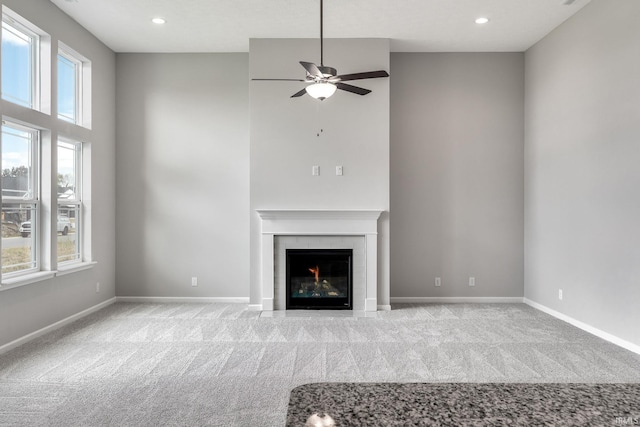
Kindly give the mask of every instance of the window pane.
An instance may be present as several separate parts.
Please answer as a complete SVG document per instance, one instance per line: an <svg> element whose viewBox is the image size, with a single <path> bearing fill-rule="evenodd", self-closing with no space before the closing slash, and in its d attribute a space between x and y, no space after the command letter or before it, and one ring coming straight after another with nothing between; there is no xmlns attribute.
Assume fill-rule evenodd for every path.
<svg viewBox="0 0 640 427"><path fill-rule="evenodd" d="M58 142L58 172L57 176L58 182L58 198L60 201L67 200L79 200L78 195L78 186L77 182L78 174L78 162L80 145L72 143Z"/></svg>
<svg viewBox="0 0 640 427"><path fill-rule="evenodd" d="M79 233L76 231L79 230L80 208L78 205L61 205L58 210L57 228L58 236L57 244L58 262L64 262L80 260L80 250Z"/></svg>
<svg viewBox="0 0 640 427"><path fill-rule="evenodd" d="M61 119L75 123L76 122L77 98L77 87L78 65L62 55L58 55L58 115Z"/></svg>
<svg viewBox="0 0 640 427"><path fill-rule="evenodd" d="M34 38L3 21L2 26L2 97L7 100L32 109L33 101L33 54Z"/></svg>
<svg viewBox="0 0 640 427"><path fill-rule="evenodd" d="M2 204L2 253L1 257L2 269L2 274L32 269L37 268L36 255L36 239L37 235L36 204Z"/></svg>
<svg viewBox="0 0 640 427"><path fill-rule="evenodd" d="M58 191L57 246L58 262L72 262L81 260L81 205L80 191L81 161L81 143L69 141L59 140L58 145Z"/></svg>
<svg viewBox="0 0 640 427"><path fill-rule="evenodd" d="M15 198L25 200L34 198L34 181L33 156L34 132L6 125L2 127L2 198Z"/></svg>

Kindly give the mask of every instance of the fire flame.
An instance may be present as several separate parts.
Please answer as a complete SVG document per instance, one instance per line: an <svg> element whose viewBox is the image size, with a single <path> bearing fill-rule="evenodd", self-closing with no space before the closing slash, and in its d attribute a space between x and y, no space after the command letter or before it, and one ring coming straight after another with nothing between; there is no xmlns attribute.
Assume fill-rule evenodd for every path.
<svg viewBox="0 0 640 427"><path fill-rule="evenodd" d="M319 271L320 271L318 266L317 265L314 269L313 267L307 269L312 273L314 273L315 277L315 283L317 284L319 281Z"/></svg>

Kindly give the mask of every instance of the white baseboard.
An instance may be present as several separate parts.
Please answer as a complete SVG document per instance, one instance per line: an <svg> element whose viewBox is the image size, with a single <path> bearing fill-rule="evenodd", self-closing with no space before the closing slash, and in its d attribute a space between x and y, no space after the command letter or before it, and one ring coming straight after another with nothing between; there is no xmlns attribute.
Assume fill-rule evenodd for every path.
<svg viewBox="0 0 640 427"><path fill-rule="evenodd" d="M640 346L617 337L611 334L596 328L557 311L524 297L523 302L528 305L545 313L557 318L570 324L591 334L624 348L637 354L640 354Z"/></svg>
<svg viewBox="0 0 640 427"><path fill-rule="evenodd" d="M249 304L248 307L248 311L262 311L262 304Z"/></svg>
<svg viewBox="0 0 640 427"><path fill-rule="evenodd" d="M523 297L391 297L391 303L466 303L523 303Z"/></svg>
<svg viewBox="0 0 640 427"><path fill-rule="evenodd" d="M115 298L119 302L135 302L140 303L144 302L149 303L238 303L249 304L249 297L150 297L128 296L119 296Z"/></svg>
<svg viewBox="0 0 640 427"><path fill-rule="evenodd" d="M60 328L84 317L110 305L116 302L116 298L115 297L91 307L52 324L38 330L15 340L8 343L0 347L0 354L5 353L24 344L41 336Z"/></svg>
<svg viewBox="0 0 640 427"><path fill-rule="evenodd" d="M390 304L388 305L378 305L377 307L378 311L389 311L391 310L391 306Z"/></svg>

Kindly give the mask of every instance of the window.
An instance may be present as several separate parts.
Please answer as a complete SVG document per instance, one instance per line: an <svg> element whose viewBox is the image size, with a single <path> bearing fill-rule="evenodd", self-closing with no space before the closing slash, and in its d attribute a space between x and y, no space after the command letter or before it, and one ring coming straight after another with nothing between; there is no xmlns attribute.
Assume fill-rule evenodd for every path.
<svg viewBox="0 0 640 427"><path fill-rule="evenodd" d="M36 108L36 99L38 76L38 53L39 39L38 35L5 13L2 14L2 99L30 108Z"/></svg>
<svg viewBox="0 0 640 427"><path fill-rule="evenodd" d="M72 59L61 53L58 56L58 117L63 120L76 123L78 114L78 92L79 71L80 65Z"/></svg>
<svg viewBox="0 0 640 427"><path fill-rule="evenodd" d="M68 46L61 42L58 42L59 47L57 59L57 89L58 95L57 100L58 118L87 128L91 128L91 61L90 61Z"/></svg>
<svg viewBox="0 0 640 427"><path fill-rule="evenodd" d="M38 247L39 225L39 203L38 168L39 132L34 129L14 123L7 122L2 124L2 234L1 263L3 275L12 273L39 270Z"/></svg>
<svg viewBox="0 0 640 427"><path fill-rule="evenodd" d="M89 68L89 64L87 60L67 46L60 42L60 47L57 60L58 78L58 118L80 125L84 125L82 116L83 110L83 88L84 84L83 77Z"/></svg>
<svg viewBox="0 0 640 427"><path fill-rule="evenodd" d="M94 263L91 259L91 198L89 193L82 193L91 189L91 143L82 141L91 133L91 90L91 61L60 41L54 39L35 25L4 5L0 5L2 18L0 61L1 106L7 107L1 126L0 150L2 235L0 242L0 290L48 279L56 275L68 274L91 267Z"/></svg>
<svg viewBox="0 0 640 427"><path fill-rule="evenodd" d="M57 196L58 199L57 228L58 237L57 242L57 255L58 263L76 262L82 259L81 247L82 215L81 185L82 169L82 144L71 140L59 139L58 146Z"/></svg>

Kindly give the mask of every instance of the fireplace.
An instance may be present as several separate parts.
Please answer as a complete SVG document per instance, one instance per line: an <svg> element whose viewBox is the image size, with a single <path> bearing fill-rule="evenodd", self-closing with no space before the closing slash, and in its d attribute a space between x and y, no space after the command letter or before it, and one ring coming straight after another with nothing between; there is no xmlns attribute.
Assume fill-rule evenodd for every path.
<svg viewBox="0 0 640 427"><path fill-rule="evenodd" d="M352 281L353 277L352 264L353 251L349 249L286 249L286 309L352 309Z"/></svg>
<svg viewBox="0 0 640 427"><path fill-rule="evenodd" d="M260 284L261 303L250 308L266 311L286 310L288 292L286 274L286 251L292 249L352 249L351 270L351 306L353 311L377 311L378 277L378 220L382 210L278 210L262 209L256 211L261 219L260 260Z"/></svg>

